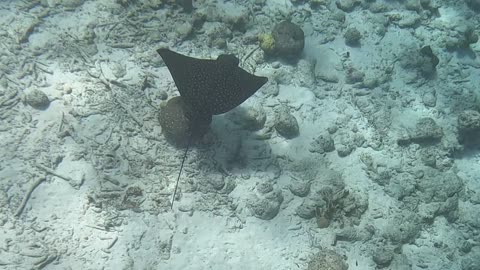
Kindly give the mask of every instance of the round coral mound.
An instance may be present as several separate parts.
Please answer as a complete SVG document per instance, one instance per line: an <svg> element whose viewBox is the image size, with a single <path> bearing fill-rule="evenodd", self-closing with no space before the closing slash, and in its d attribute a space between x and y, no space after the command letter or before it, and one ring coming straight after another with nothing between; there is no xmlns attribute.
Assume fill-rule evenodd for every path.
<svg viewBox="0 0 480 270"><path fill-rule="evenodd" d="M282 21L273 28L272 35L275 43L275 51L278 56L288 58L295 57L299 55L303 51L304 47L304 33L302 29L298 26L288 21Z"/></svg>
<svg viewBox="0 0 480 270"><path fill-rule="evenodd" d="M191 135L191 142L203 137L208 130L212 119L211 115L196 119L191 119L186 116L189 108L179 95L178 97L174 97L167 101L166 105L162 107L159 118L160 124L165 137L169 142L178 146L186 146L188 143Z"/></svg>

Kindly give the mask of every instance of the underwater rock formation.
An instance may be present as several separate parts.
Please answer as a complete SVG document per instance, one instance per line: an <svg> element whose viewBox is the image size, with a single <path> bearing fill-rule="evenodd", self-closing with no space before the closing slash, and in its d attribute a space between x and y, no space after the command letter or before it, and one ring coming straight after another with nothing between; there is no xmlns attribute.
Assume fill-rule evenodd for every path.
<svg viewBox="0 0 480 270"><path fill-rule="evenodd" d="M277 115L275 126L275 130L282 136L287 139L292 139L298 136L299 134L299 127L298 123L296 119L288 110L288 108L284 107L279 110L279 111Z"/></svg>
<svg viewBox="0 0 480 270"><path fill-rule="evenodd" d="M465 1L470 8L476 11L480 11L480 0L465 0Z"/></svg>
<svg viewBox="0 0 480 270"><path fill-rule="evenodd" d="M349 27L344 34L345 42L348 46L356 46L360 45L360 41L362 37L361 33L360 32L357 28L353 27Z"/></svg>
<svg viewBox="0 0 480 270"><path fill-rule="evenodd" d="M164 107L162 107L159 119L165 138L170 142L178 146L186 146L188 143L190 132L192 132L192 140L200 138L208 131L211 121L211 117L195 123L185 116L186 112L186 104L179 95L170 99Z"/></svg>
<svg viewBox="0 0 480 270"><path fill-rule="evenodd" d="M284 198L280 189L274 189L273 184L268 182L257 184L256 188L255 193L251 195L250 199L247 201L247 205L252 212L253 215L258 218L264 220L270 220L274 218L279 213L280 207L284 199Z"/></svg>
<svg viewBox="0 0 480 270"><path fill-rule="evenodd" d="M436 122L432 118L426 117L427 118L422 118L417 121L415 130L409 134L405 137L399 138L397 142L400 145L404 146L412 143L423 144L434 144L439 142L442 138L444 134L442 127L438 126Z"/></svg>
<svg viewBox="0 0 480 270"><path fill-rule="evenodd" d="M49 99L45 93L37 89L33 89L29 91L28 90L25 96L25 103L36 109L41 110L47 109L50 103Z"/></svg>
<svg viewBox="0 0 480 270"><path fill-rule="evenodd" d="M318 253L314 255L308 263L307 270L347 270L348 266L345 262L341 255L332 250L322 249Z"/></svg>
<svg viewBox="0 0 480 270"><path fill-rule="evenodd" d="M439 63L439 59L434 53L431 46L424 46L418 50L418 49L414 48L409 48L404 51L400 60L400 64L404 69L409 70L415 70L419 72L424 78L431 78L435 76L436 72L436 68Z"/></svg>
<svg viewBox="0 0 480 270"><path fill-rule="evenodd" d="M267 55L276 56L287 59L293 59L301 54L303 50L305 42L305 38L303 30L298 26L288 21L282 21L275 26L271 34L262 35L259 37L260 41L260 46Z"/></svg>
<svg viewBox="0 0 480 270"><path fill-rule="evenodd" d="M475 139L480 137L480 114L478 111L470 110L466 110L459 115L457 122L457 127L459 134L459 143L466 143L473 142Z"/></svg>

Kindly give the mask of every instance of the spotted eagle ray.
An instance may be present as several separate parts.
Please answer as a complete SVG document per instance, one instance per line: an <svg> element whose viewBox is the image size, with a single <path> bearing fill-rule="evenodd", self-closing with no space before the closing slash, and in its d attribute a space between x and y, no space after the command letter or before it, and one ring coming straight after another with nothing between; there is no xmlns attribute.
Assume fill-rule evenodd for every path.
<svg viewBox="0 0 480 270"><path fill-rule="evenodd" d="M171 209L173 206L180 177L192 138L195 129L201 126L209 125L212 116L225 113L233 109L238 106L251 96L269 80L266 77L256 76L239 67L239 60L236 56L229 54L223 54L218 56L216 60L210 59L200 59L187 56L177 53L165 48L157 49L157 51L164 61L180 93L183 115L179 115L179 119L183 117L188 119L188 140L177 179L171 203Z"/></svg>

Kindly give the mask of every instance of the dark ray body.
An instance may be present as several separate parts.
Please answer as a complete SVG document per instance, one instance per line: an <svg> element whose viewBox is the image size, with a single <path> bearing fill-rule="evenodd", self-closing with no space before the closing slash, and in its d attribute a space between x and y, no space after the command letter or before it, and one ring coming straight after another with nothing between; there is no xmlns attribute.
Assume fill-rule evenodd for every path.
<svg viewBox="0 0 480 270"><path fill-rule="evenodd" d="M215 115L227 112L238 106L251 96L262 86L267 82L267 78L253 75L244 70L238 66L239 60L233 55L220 55L216 60L200 59L185 56L167 49L159 49L158 52L166 64L184 101L190 106L191 113L195 115Z"/></svg>
<svg viewBox="0 0 480 270"><path fill-rule="evenodd" d="M186 123L187 129L187 145L175 188L171 205L173 208L173 203L178 184L179 179L192 137L201 136L206 132L205 125L209 126L212 115L222 114L228 112L242 103L251 96L269 80L265 77L262 77L251 74L239 67L239 59L233 55L220 55L216 60L206 59L199 59L190 57L177 53L165 48L162 48L157 50L167 66L180 93L181 98L181 102L172 102L171 105L177 104L181 104L181 108L177 108L174 110L165 110L165 112L175 112L170 114L179 116L176 118L169 118L167 113L164 121L167 127L181 127L178 121L183 121L181 124L185 125L185 119L189 119Z"/></svg>

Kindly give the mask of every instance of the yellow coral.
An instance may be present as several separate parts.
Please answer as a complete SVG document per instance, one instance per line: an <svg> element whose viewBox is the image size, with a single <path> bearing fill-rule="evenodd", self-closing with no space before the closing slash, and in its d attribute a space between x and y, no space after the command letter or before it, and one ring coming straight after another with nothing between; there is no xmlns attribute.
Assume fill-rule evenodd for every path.
<svg viewBox="0 0 480 270"><path fill-rule="evenodd" d="M258 37L260 44L261 49L266 53L273 53L273 52L275 49L275 41L272 35L270 34L260 34Z"/></svg>

